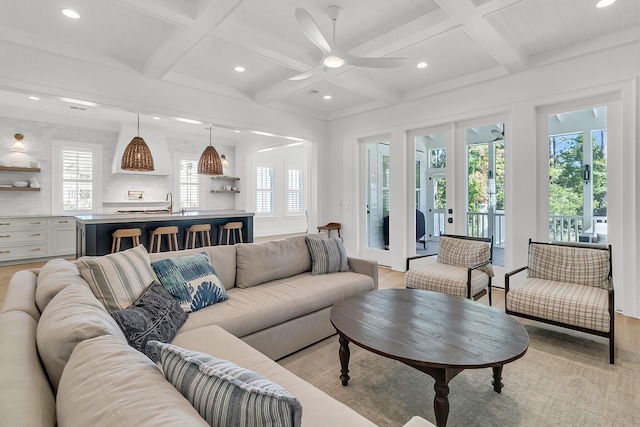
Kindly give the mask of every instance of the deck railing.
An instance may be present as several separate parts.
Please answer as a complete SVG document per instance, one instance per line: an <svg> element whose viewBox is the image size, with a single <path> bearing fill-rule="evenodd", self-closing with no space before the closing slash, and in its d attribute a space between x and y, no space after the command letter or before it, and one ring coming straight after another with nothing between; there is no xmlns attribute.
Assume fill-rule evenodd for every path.
<svg viewBox="0 0 640 427"><path fill-rule="evenodd" d="M493 236L494 246L500 248L504 247L505 241L505 216L504 211L498 211L492 214L493 222L492 232L490 232L489 225L490 218L488 212L467 212L467 232L468 236L477 237L488 237L491 233Z"/></svg>

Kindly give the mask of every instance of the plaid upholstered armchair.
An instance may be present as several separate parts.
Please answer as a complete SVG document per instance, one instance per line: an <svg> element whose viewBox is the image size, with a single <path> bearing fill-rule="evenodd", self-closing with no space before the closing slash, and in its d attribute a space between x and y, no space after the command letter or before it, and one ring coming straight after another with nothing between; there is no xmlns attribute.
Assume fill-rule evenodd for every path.
<svg viewBox="0 0 640 427"><path fill-rule="evenodd" d="M532 242L530 239L528 265L505 274L505 301L506 313L609 338L610 363L614 364L614 293L612 277L612 269L611 246L588 244L546 243ZM528 269L526 279L516 284L511 284L511 276Z"/></svg>
<svg viewBox="0 0 640 427"><path fill-rule="evenodd" d="M487 294L491 306L491 282L494 275L491 263L493 250L492 238L479 238L455 235L440 235L438 254L417 256L408 258L406 266L407 270L404 277L405 288L431 290L464 297L476 300ZM417 259L427 257L437 255L437 262L411 269L410 262Z"/></svg>

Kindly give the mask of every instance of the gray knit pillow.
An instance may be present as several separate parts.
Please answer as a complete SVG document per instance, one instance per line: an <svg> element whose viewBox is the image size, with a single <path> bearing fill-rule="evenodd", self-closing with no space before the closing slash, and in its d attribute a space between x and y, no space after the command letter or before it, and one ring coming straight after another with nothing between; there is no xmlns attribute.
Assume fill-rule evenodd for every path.
<svg viewBox="0 0 640 427"><path fill-rule="evenodd" d="M160 363L165 376L196 409L209 425L219 427L225 426L244 427L258 426L265 427L301 427L302 407L299 401L283 388L257 373L240 367L228 361L216 358L207 354L190 351L173 345L153 341L148 345L158 349Z"/></svg>
<svg viewBox="0 0 640 427"><path fill-rule="evenodd" d="M312 275L315 275L349 271L348 258L341 239L337 238L332 238L322 239L306 237L306 241L312 260Z"/></svg>

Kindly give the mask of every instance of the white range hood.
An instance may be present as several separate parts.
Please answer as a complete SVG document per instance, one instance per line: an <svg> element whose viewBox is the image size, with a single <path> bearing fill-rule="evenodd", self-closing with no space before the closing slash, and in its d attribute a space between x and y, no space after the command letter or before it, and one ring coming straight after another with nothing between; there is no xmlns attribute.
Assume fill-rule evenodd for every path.
<svg viewBox="0 0 640 427"><path fill-rule="evenodd" d="M168 147L163 130L152 128L146 126L140 131L140 135L149 147L154 161L154 171L148 172L127 171L121 169L121 161L124 151L133 138L138 135L137 125L124 125L121 127L116 146L114 157L112 163L112 173L148 175L172 175L172 170Z"/></svg>

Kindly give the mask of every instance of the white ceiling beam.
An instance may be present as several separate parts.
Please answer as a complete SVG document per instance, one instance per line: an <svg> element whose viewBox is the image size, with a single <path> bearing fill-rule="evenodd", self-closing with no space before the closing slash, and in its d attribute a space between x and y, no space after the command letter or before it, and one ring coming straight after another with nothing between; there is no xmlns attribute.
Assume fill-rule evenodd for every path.
<svg viewBox="0 0 640 427"><path fill-rule="evenodd" d="M244 0L219 0L209 4L202 12L191 26L185 29L176 29L155 51L147 61L145 65L145 75L149 77L161 78L187 53L192 49L221 22L241 4Z"/></svg>
<svg viewBox="0 0 640 427"><path fill-rule="evenodd" d="M452 17L458 20L466 32L493 58L506 69L511 72L516 72L525 69L527 65L525 58L523 58L515 47L502 37L486 18L486 16L498 10L519 2L521 0L505 0L500 2L491 8L493 2L490 2L481 8L475 6L471 0L433 0Z"/></svg>
<svg viewBox="0 0 640 427"><path fill-rule="evenodd" d="M320 72L307 79L295 81L288 80L284 80L269 87L261 91L255 93L254 97L254 101L260 104L266 105L286 97L294 93L300 92L322 81L326 80L326 77L323 72Z"/></svg>
<svg viewBox="0 0 640 427"><path fill-rule="evenodd" d="M174 2L166 0L117 0L115 1L132 9L137 10L145 14L175 25L185 28L189 27L195 23L195 14L183 9L182 11L178 7L187 3L188 2Z"/></svg>

